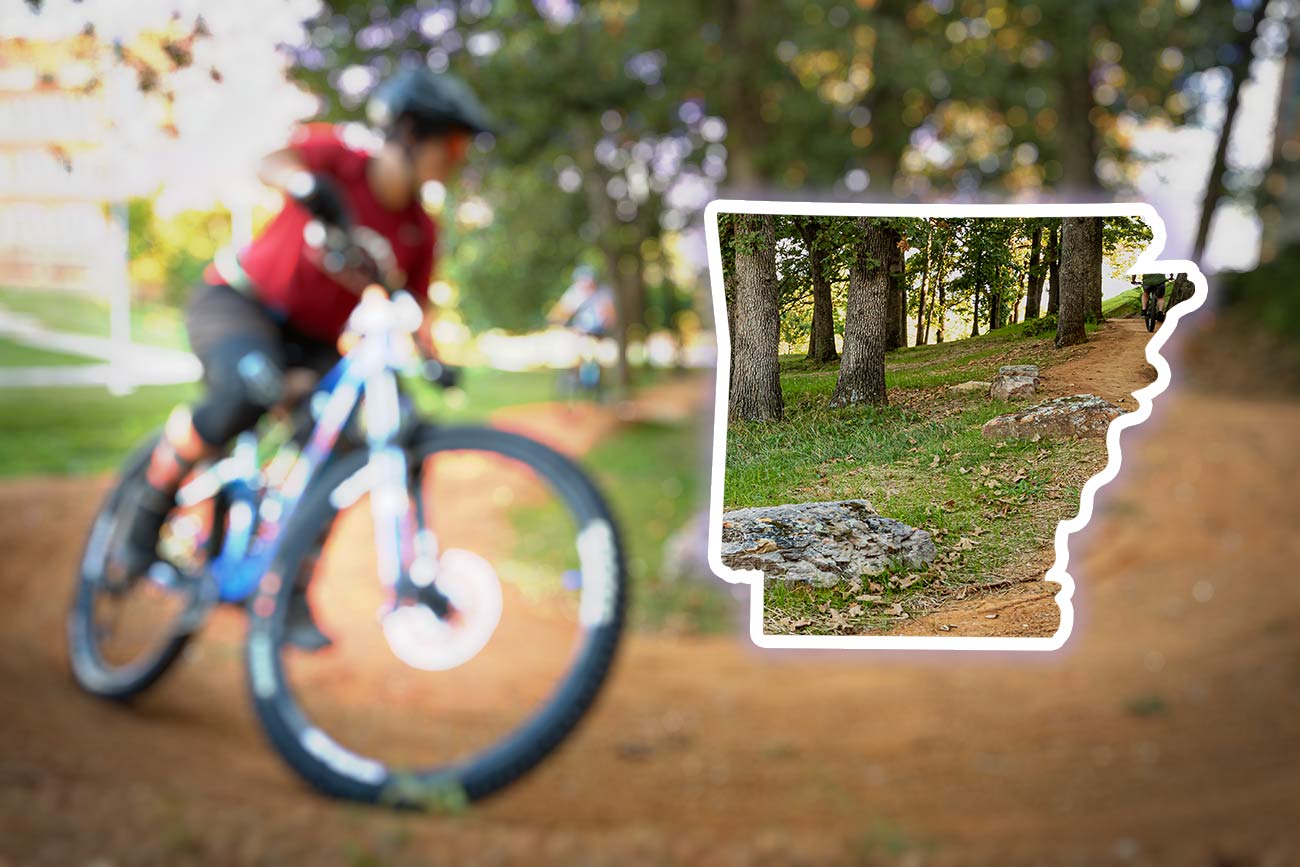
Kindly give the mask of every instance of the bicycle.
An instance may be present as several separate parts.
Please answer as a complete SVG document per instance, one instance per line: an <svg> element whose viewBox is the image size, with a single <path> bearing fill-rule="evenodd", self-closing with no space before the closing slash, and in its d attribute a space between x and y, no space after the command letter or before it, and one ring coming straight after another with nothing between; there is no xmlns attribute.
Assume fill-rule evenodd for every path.
<svg viewBox="0 0 1300 867"><path fill-rule="evenodd" d="M503 788L539 764L574 730L608 677L624 621L626 572L619 530L596 484L569 458L526 436L482 426L440 426L416 417L407 385L415 371L443 389L458 382L458 371L420 357L412 337L420 322L419 304L399 287L377 278L351 316L344 339L352 346L306 398L237 440L227 454L196 468L184 482L159 544L159 559L145 576L118 580L107 567L128 486L143 472L156 437L138 447L97 513L86 544L67 624L71 672L81 689L105 699L127 702L159 681L220 604L247 607L244 668L257 718L275 751L310 785L332 797L418 809L458 809ZM283 642L286 606L296 587L343 600L370 685L416 705L444 694L456 701L429 707L443 725L409 743L412 724L365 712L354 697L331 703L329 690L339 675L321 673L340 646L311 658ZM474 698L486 672L502 672L530 707L525 718L511 697L507 723L489 726ZM367 502L379 582L373 586L350 580L335 566L365 546L343 541L362 519ZM380 601L374 623L354 615L366 593ZM371 671L388 662L384 647L402 664L396 673ZM151 613L123 615L119 606L134 599ZM346 257L352 241L333 239L330 253ZM503 516L488 511L497 504L520 508ZM567 637L573 652L551 650ZM424 755L437 742L439 758ZM520 633L511 644L505 626Z"/></svg>
<svg viewBox="0 0 1300 867"><path fill-rule="evenodd" d="M1147 305L1143 312L1144 319L1148 332L1154 332L1159 319L1158 299L1155 292L1149 292Z"/></svg>

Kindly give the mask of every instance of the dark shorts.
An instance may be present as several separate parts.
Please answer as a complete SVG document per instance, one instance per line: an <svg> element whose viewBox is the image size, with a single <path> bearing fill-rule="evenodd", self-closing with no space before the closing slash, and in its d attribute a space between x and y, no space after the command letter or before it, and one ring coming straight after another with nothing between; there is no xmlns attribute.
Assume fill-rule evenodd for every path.
<svg viewBox="0 0 1300 867"><path fill-rule="evenodd" d="M258 301L224 284L199 286L184 315L191 348L202 364L207 392L193 412L194 428L205 441L219 446L240 432L251 428L265 411L280 400L285 370L302 367L324 375L340 358L335 344L307 337L279 319Z"/></svg>
<svg viewBox="0 0 1300 867"><path fill-rule="evenodd" d="M1143 284L1142 288L1145 293L1154 294L1157 298L1161 298L1165 297L1166 291L1166 282L1162 282L1154 285L1149 285Z"/></svg>

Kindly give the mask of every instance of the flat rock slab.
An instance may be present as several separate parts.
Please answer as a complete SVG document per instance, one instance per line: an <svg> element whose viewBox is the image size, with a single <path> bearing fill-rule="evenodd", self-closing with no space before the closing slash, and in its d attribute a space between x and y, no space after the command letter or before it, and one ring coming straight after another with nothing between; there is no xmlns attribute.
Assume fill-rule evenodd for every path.
<svg viewBox="0 0 1300 867"><path fill-rule="evenodd" d="M1007 376L1028 377L1037 380L1040 375L1040 370L1038 365L1004 365L999 367L998 372L999 376Z"/></svg>
<svg viewBox="0 0 1300 867"><path fill-rule="evenodd" d="M879 574L894 566L921 570L933 561L937 553L930 534L899 521L879 515L868 501L859 499L750 508L723 513L721 561L732 569L758 569L771 579L808 582L824 587L863 576Z"/></svg>
<svg viewBox="0 0 1300 867"><path fill-rule="evenodd" d="M968 381L958 384L948 386L948 391L963 392L987 392L993 383L986 381Z"/></svg>
<svg viewBox="0 0 1300 867"><path fill-rule="evenodd" d="M983 437L991 439L1031 439L1035 437L1103 437L1112 421L1124 412L1121 408L1095 395L1085 394L1052 399L1013 413L1002 415L988 421L982 428Z"/></svg>

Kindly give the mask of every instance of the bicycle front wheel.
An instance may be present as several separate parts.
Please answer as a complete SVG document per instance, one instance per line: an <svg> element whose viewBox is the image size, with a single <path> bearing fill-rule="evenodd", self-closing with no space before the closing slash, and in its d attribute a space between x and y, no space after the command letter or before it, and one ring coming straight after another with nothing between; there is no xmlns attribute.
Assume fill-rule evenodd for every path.
<svg viewBox="0 0 1300 867"><path fill-rule="evenodd" d="M247 661L255 708L273 744L292 767L317 789L332 796L420 809L454 809L497 791L535 767L567 737L594 701L611 667L623 622L626 586L623 549L615 523L596 487L572 461L536 441L509 432L474 427L423 430L408 450L412 480L407 493L424 557L432 556L434 585L450 599L456 616L442 620L424 606L391 607L391 592L376 580L376 550L370 504L365 454L347 456L312 488L288 526L275 563L252 607ZM281 641L293 590L307 585L317 621L335 642L326 654L303 655ZM421 552L405 551L403 557L408 569Z"/></svg>

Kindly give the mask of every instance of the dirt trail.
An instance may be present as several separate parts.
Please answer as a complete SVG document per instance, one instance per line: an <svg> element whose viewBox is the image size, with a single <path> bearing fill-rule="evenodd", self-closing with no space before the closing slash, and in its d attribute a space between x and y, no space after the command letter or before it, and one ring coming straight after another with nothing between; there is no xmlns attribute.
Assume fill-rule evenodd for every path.
<svg viewBox="0 0 1300 867"><path fill-rule="evenodd" d="M1145 350L1151 336L1141 319L1108 319L1092 334L1082 353L1060 364L1042 369L1040 391L1045 398L1083 394L1095 394L1130 412L1138 407L1132 394L1156 380L1156 370L1146 361ZM1061 586L1032 579L981 593L975 598L948 603L891 631L891 634L978 637L1027 637L1052 635L1058 629L1060 612L1054 598ZM1055 556L1050 539L1044 549L1019 565L1021 574L1043 576L1053 564Z"/></svg>
<svg viewBox="0 0 1300 867"><path fill-rule="evenodd" d="M264 743L249 713L239 667L238 619L217 622L172 677L134 709L108 706L79 695L66 676L60 622L82 533L104 481L43 479L0 484L0 709L0 865L505 865L946 865L993 864L1290 865L1300 858L1300 582L1294 581L1300 546L1293 485L1300 472L1300 404L1251 404L1183 394L1158 401L1156 420L1125 438L1133 456L1118 481L1103 491L1092 528L1075 542L1078 620L1071 644L1056 654L982 656L759 652L736 637L633 636L598 711L561 753L521 785L463 817L410 816L334 803L307 792ZM371 700L366 713L412 730L426 723L403 704ZM322 682L323 699L354 707L372 696L356 681Z"/></svg>
<svg viewBox="0 0 1300 867"><path fill-rule="evenodd" d="M1050 397L1089 393L1102 397L1130 411L1136 408L1137 404L1131 393L1147 386L1156 379L1156 370L1146 361L1145 350L1151 336L1141 319L1108 319L1090 336L1085 353L1068 361L1043 369L1041 377L1041 391Z"/></svg>

